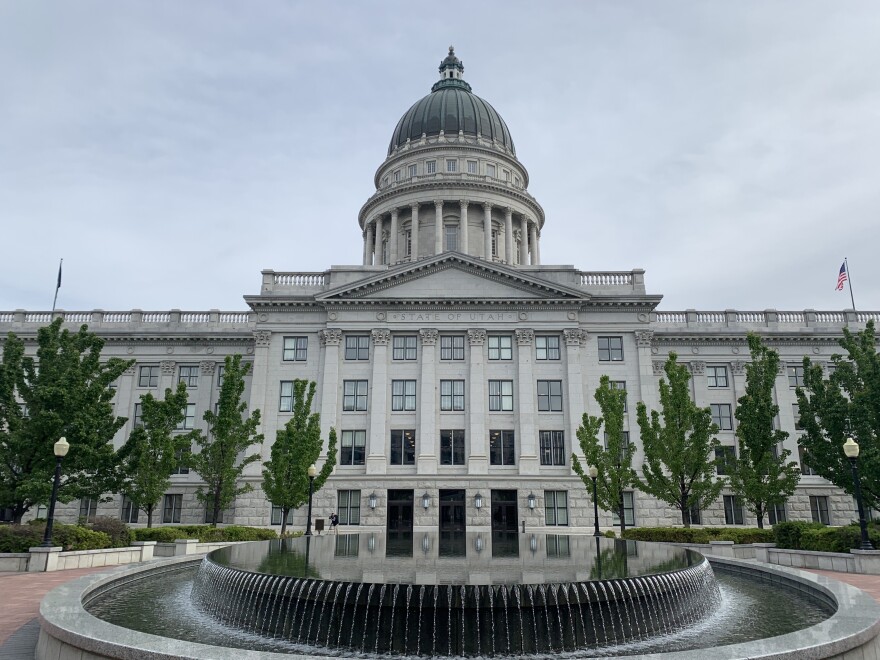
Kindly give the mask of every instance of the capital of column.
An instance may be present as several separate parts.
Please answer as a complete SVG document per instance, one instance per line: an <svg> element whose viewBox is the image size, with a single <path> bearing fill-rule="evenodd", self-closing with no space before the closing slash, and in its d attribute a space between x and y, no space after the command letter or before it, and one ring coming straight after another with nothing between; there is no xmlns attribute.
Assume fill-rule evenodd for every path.
<svg viewBox="0 0 880 660"><path fill-rule="evenodd" d="M257 347L267 347L270 345L271 335L271 331L265 330L258 330L253 333L254 340Z"/></svg>
<svg viewBox="0 0 880 660"><path fill-rule="evenodd" d="M484 345L486 340L487 333L485 329L468 329L468 336L469 344L473 346Z"/></svg>
<svg viewBox="0 0 880 660"><path fill-rule="evenodd" d="M483 206L484 210L487 214L491 213L491 210L493 205L489 202L485 202L481 205Z"/></svg>
<svg viewBox="0 0 880 660"><path fill-rule="evenodd" d="M321 346L332 346L341 344L343 334L341 329L337 328L328 328L320 331L319 335Z"/></svg>
<svg viewBox="0 0 880 660"><path fill-rule="evenodd" d="M650 330L642 330L640 331L636 331L635 334L637 346L642 347L651 347L653 343L654 332Z"/></svg>
<svg viewBox="0 0 880 660"><path fill-rule="evenodd" d="M732 374L740 376L746 374L746 368L747 362L743 361L734 361L731 365Z"/></svg>
<svg viewBox="0 0 880 660"><path fill-rule="evenodd" d="M390 212L391 217L392 221L395 221L398 217L398 208L394 207Z"/></svg>
<svg viewBox="0 0 880 660"><path fill-rule="evenodd" d="M434 205L436 210L442 210L444 202L443 200L433 200Z"/></svg>
<svg viewBox="0 0 880 660"><path fill-rule="evenodd" d="M688 367L692 375L703 375L705 372L706 363L702 361L692 361L688 363Z"/></svg>
<svg viewBox="0 0 880 660"><path fill-rule="evenodd" d="M564 341L567 346L579 346L586 343L588 336L588 331L578 328L563 329L563 335Z"/></svg>
<svg viewBox="0 0 880 660"><path fill-rule="evenodd" d="M534 341L535 334L533 329L526 329L517 329L515 332L517 343L518 345L523 346L532 345Z"/></svg>
<svg viewBox="0 0 880 660"><path fill-rule="evenodd" d="M217 363L213 361L201 361L199 365L200 367L200 373L204 375L211 375L215 373L216 365Z"/></svg>
<svg viewBox="0 0 880 660"><path fill-rule="evenodd" d="M176 365L175 361L161 361L160 366L161 372L165 375L173 375Z"/></svg>
<svg viewBox="0 0 880 660"><path fill-rule="evenodd" d="M513 213L513 209L510 207L505 207L506 217L512 219Z"/></svg>
<svg viewBox="0 0 880 660"><path fill-rule="evenodd" d="M439 330L435 329L426 328L420 330L420 336L421 342L423 346L431 346L436 345L439 337Z"/></svg>
<svg viewBox="0 0 880 660"><path fill-rule="evenodd" d="M665 372L665 366L666 362L662 360L653 360L652 363L653 375L663 375Z"/></svg>
<svg viewBox="0 0 880 660"><path fill-rule="evenodd" d="M411 210L413 214L417 215L419 210L420 204L419 202L412 202L410 206Z"/></svg>
<svg viewBox="0 0 880 660"><path fill-rule="evenodd" d="M465 199L463 199L458 201L462 210L466 209L469 205L469 200Z"/></svg>
<svg viewBox="0 0 880 660"><path fill-rule="evenodd" d="M373 329L371 333L371 339L373 344L377 346L382 346L387 345L390 341L391 335L390 330L386 329Z"/></svg>

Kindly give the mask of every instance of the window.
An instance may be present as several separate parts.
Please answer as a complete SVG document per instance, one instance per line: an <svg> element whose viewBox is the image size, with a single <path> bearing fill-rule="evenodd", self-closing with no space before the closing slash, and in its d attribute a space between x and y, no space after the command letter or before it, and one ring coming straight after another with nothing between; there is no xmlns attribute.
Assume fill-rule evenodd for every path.
<svg viewBox="0 0 880 660"><path fill-rule="evenodd" d="M804 366L788 366L787 369L789 384L790 388L803 387L804 383Z"/></svg>
<svg viewBox="0 0 880 660"><path fill-rule="evenodd" d="M490 446L490 465L515 465L515 434L513 430L490 430L489 434Z"/></svg>
<svg viewBox="0 0 880 660"><path fill-rule="evenodd" d="M159 366L141 366L139 372L138 387L155 387L158 385L159 371Z"/></svg>
<svg viewBox="0 0 880 660"><path fill-rule="evenodd" d="M701 512L697 504L691 505L686 513L688 517L690 524L695 525L701 525Z"/></svg>
<svg viewBox="0 0 880 660"><path fill-rule="evenodd" d="M508 182L510 181L510 171L505 169L504 171L503 169L503 176L505 181Z"/></svg>
<svg viewBox="0 0 880 660"><path fill-rule="evenodd" d="M798 450L800 469L802 476L812 476L817 473L807 464L809 457L807 450L802 445L798 445Z"/></svg>
<svg viewBox="0 0 880 660"><path fill-rule="evenodd" d="M498 244L499 231L495 229L491 230L491 251L492 257L498 257L499 253L499 242Z"/></svg>
<svg viewBox="0 0 880 660"><path fill-rule="evenodd" d="M794 424L794 429L797 431L803 430L800 421L800 417L799 404L792 404L792 409Z"/></svg>
<svg viewBox="0 0 880 660"><path fill-rule="evenodd" d="M294 381L281 381L280 385L280 389L279 412L293 412L293 395L294 387L293 389Z"/></svg>
<svg viewBox="0 0 880 660"><path fill-rule="evenodd" d="M624 521L627 526L635 526L634 505L634 496L632 491L624 491L623 494L624 516ZM612 521L613 525L620 525L619 516L615 510L612 514Z"/></svg>
<svg viewBox="0 0 880 660"><path fill-rule="evenodd" d="M307 361L307 351L308 337L284 337L283 342L283 361Z"/></svg>
<svg viewBox="0 0 880 660"><path fill-rule="evenodd" d="M787 517L786 513L785 502L780 504L772 504L767 507L767 512L770 525L774 525L780 522L787 522Z"/></svg>
<svg viewBox="0 0 880 660"><path fill-rule="evenodd" d="M556 431L548 431L539 431L540 459L541 465L565 465L564 436L564 432L560 430Z"/></svg>
<svg viewBox="0 0 880 660"><path fill-rule="evenodd" d="M189 474L190 470L188 463L191 451L188 447L183 449L180 449L175 452L175 458L176 462L175 467L171 474L178 475L182 475Z"/></svg>
<svg viewBox="0 0 880 660"><path fill-rule="evenodd" d="M477 174L477 168L478 164L477 161L467 161L467 170L468 174Z"/></svg>
<svg viewBox="0 0 880 660"><path fill-rule="evenodd" d="M387 187L389 184L389 178L388 176L384 176L382 180L382 187Z"/></svg>
<svg viewBox="0 0 880 660"><path fill-rule="evenodd" d="M736 459L736 451L734 446L720 446L715 449L716 467L716 472L718 476L728 475Z"/></svg>
<svg viewBox="0 0 880 660"><path fill-rule="evenodd" d="M630 445L629 435L629 431L621 431L621 441L619 450L620 454L620 459L622 462L626 460L626 455ZM607 430L603 435L604 449L608 452L609 447Z"/></svg>
<svg viewBox="0 0 880 660"><path fill-rule="evenodd" d="M536 360L560 360L560 337L554 336L535 336L536 356Z"/></svg>
<svg viewBox="0 0 880 660"><path fill-rule="evenodd" d="M708 388L724 388L728 387L727 367L723 366L707 366L706 369Z"/></svg>
<svg viewBox="0 0 880 660"><path fill-rule="evenodd" d="M196 411L196 403L187 403L184 408L184 418L177 427L177 430L189 430L194 429L195 425Z"/></svg>
<svg viewBox="0 0 880 660"><path fill-rule="evenodd" d="M512 337L509 335L490 335L488 338L488 360L512 360Z"/></svg>
<svg viewBox="0 0 880 660"><path fill-rule="evenodd" d="M199 366L181 366L179 370L179 375L178 382L182 382L186 384L187 388L197 388L199 377Z"/></svg>
<svg viewBox="0 0 880 660"><path fill-rule="evenodd" d="M513 380L489 380L489 411L513 411Z"/></svg>
<svg viewBox="0 0 880 660"><path fill-rule="evenodd" d="M143 426L142 411L142 403L135 403L133 415L133 423L132 428Z"/></svg>
<svg viewBox="0 0 880 660"><path fill-rule="evenodd" d="M464 396L464 390L465 380L440 380L440 407L441 411L464 411L465 407Z"/></svg>
<svg viewBox="0 0 880 660"><path fill-rule="evenodd" d="M339 524L348 525L360 525L360 510L361 490L338 490L338 498L337 513L339 517Z"/></svg>
<svg viewBox="0 0 880 660"><path fill-rule="evenodd" d="M124 495L122 499L122 508L121 521L127 524L134 524L138 523L139 511L138 507L135 505L129 497Z"/></svg>
<svg viewBox="0 0 880 660"><path fill-rule="evenodd" d="M345 336L345 360L369 360L369 349L370 337L366 335L360 335L356 336Z"/></svg>
<svg viewBox="0 0 880 660"><path fill-rule="evenodd" d="M436 172L436 161L427 161L426 164L426 173L429 174L435 174Z"/></svg>
<svg viewBox="0 0 880 660"><path fill-rule="evenodd" d="M549 558L567 558L571 556L570 547L570 538L568 535L546 534L544 538L546 545L546 556Z"/></svg>
<svg viewBox="0 0 880 660"><path fill-rule="evenodd" d="M826 525L830 525L829 509L827 496L809 496L812 518L813 522L817 522Z"/></svg>
<svg viewBox="0 0 880 660"><path fill-rule="evenodd" d="M399 182L401 178L401 172L400 170L396 170L393 174L393 179L395 183Z"/></svg>
<svg viewBox="0 0 880 660"><path fill-rule="evenodd" d="M94 522L97 515L97 498L87 497L80 500L79 518L90 522Z"/></svg>
<svg viewBox="0 0 880 660"><path fill-rule="evenodd" d="M343 411L367 411L367 400L368 380L344 380Z"/></svg>
<svg viewBox="0 0 880 660"><path fill-rule="evenodd" d="M465 434L465 430L440 430L440 465L465 465L465 452L464 448Z"/></svg>
<svg viewBox="0 0 880 660"><path fill-rule="evenodd" d="M538 411L562 411L562 381L557 381L538 380L537 384L538 406Z"/></svg>
<svg viewBox="0 0 880 660"><path fill-rule="evenodd" d="M225 372L225 365L217 365L217 388L222 388Z"/></svg>
<svg viewBox="0 0 880 660"><path fill-rule="evenodd" d="M176 523L181 523L182 494L167 494L164 496L163 509L163 516L162 520L163 524Z"/></svg>
<svg viewBox="0 0 880 660"><path fill-rule="evenodd" d="M415 411L416 407L416 380L392 380L392 411ZM364 411L366 408L366 394L364 394ZM367 381L359 381L365 383Z"/></svg>
<svg viewBox="0 0 880 660"><path fill-rule="evenodd" d="M281 507L279 506L272 505L271 509L270 522L271 525L282 525L282 516L283 512ZM288 511L287 520L287 525L291 525L293 522L293 517L294 509L292 508Z"/></svg>
<svg viewBox="0 0 880 660"><path fill-rule="evenodd" d="M405 336L393 336L393 347L392 356L394 360L417 360L417 336L413 335Z"/></svg>
<svg viewBox="0 0 880 660"><path fill-rule="evenodd" d="M723 498L725 517L725 524L730 525L740 525L744 524L743 508L741 500L738 496L730 495L724 495Z"/></svg>
<svg viewBox="0 0 880 660"><path fill-rule="evenodd" d="M349 430L342 433L340 452L340 465L364 465L365 461L365 452L366 430Z"/></svg>
<svg viewBox="0 0 880 660"><path fill-rule="evenodd" d="M514 178L515 186L520 187L521 187L521 180L519 176L515 176Z"/></svg>
<svg viewBox="0 0 880 660"><path fill-rule="evenodd" d="M413 164L408 166L408 174L409 178L415 178L417 175L417 166Z"/></svg>
<svg viewBox="0 0 880 660"><path fill-rule="evenodd" d="M623 361L623 344L622 337L598 337L598 345L599 361Z"/></svg>
<svg viewBox="0 0 880 660"><path fill-rule="evenodd" d="M544 491L545 513L545 525L552 526L568 526L567 491Z"/></svg>
<svg viewBox="0 0 880 660"><path fill-rule="evenodd" d="M455 173L457 170L457 160L453 159L446 159L446 171L449 173Z"/></svg>
<svg viewBox="0 0 880 660"><path fill-rule="evenodd" d="M486 169L486 176L494 178L496 177L496 166L492 164L487 164Z"/></svg>
<svg viewBox="0 0 880 660"><path fill-rule="evenodd" d="M731 408L731 404L710 404L710 410L713 423L717 425L720 430L733 430Z"/></svg>
<svg viewBox="0 0 880 660"><path fill-rule="evenodd" d="M454 225L447 225L445 228L445 233L446 251L458 251L458 227Z"/></svg>
<svg viewBox="0 0 880 660"><path fill-rule="evenodd" d="M409 430L391 430L390 435L390 465L415 465L415 430L411 429Z"/></svg>
<svg viewBox="0 0 880 660"><path fill-rule="evenodd" d="M405 237L404 241L405 249L405 256L408 258L412 256L412 231L409 229L405 231Z"/></svg>
<svg viewBox="0 0 880 660"><path fill-rule="evenodd" d="M464 360L464 335L454 335L452 336L440 336L441 353L440 360Z"/></svg>
<svg viewBox="0 0 880 660"><path fill-rule="evenodd" d="M619 390L626 391L626 381L610 381L610 385L611 389L615 390ZM625 396L623 403L623 412L626 413L627 411L627 399Z"/></svg>

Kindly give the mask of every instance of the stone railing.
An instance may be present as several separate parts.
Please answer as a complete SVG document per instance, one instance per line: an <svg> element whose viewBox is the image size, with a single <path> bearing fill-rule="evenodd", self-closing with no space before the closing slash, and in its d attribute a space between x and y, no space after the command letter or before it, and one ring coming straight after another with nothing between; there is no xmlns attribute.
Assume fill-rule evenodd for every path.
<svg viewBox="0 0 880 660"><path fill-rule="evenodd" d="M39 325L48 325L53 319L60 318L66 323L84 324L97 328L104 326L118 327L123 324L143 324L156 326L166 324L182 325L208 328L212 326L222 326L229 328L248 326L254 321L252 312L240 311L233 312L216 310L200 311L183 311L175 309L168 311L145 311L136 309L128 311L106 311L102 310L84 311L75 311L57 310L53 312L29 312L24 310L6 311L0 312L0 324L8 324L20 326Z"/></svg>
<svg viewBox="0 0 880 660"><path fill-rule="evenodd" d="M869 319L880 323L880 312L856 312L852 310L830 311L805 310L801 311L781 311L770 309L762 311L741 311L735 310L713 311L699 311L690 309L683 311L658 311L653 314L653 321L662 326L701 326L705 327L720 326L744 326L783 327L795 325L808 326L838 326L866 323Z"/></svg>

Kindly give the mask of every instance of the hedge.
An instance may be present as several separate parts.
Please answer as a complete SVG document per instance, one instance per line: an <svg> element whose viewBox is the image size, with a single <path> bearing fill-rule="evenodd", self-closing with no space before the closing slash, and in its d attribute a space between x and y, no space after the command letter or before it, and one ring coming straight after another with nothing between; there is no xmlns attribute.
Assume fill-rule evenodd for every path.
<svg viewBox="0 0 880 660"><path fill-rule="evenodd" d="M861 536L859 527L855 524L843 527L828 527L808 529L804 530L800 539L801 549L824 552L834 552L847 553L851 549L858 549L861 544ZM880 532L875 529L868 529L869 538L875 547L880 547Z"/></svg>
<svg viewBox="0 0 880 660"><path fill-rule="evenodd" d="M133 530L137 541L173 542L179 539L197 539L203 542L241 541L248 541L269 540L277 538L277 533L271 529L239 526L213 527L206 525L187 525L168 527L142 528Z"/></svg>
<svg viewBox="0 0 880 660"><path fill-rule="evenodd" d="M106 533L75 525L69 525L56 522L53 527L52 545L60 546L66 551L73 551L99 549L114 547L110 536ZM41 545L46 523L29 525L7 525L0 527L0 552L12 552L17 553L28 552L29 548Z"/></svg>
<svg viewBox="0 0 880 660"><path fill-rule="evenodd" d="M816 522L800 521L790 521L775 524L773 528L776 543L778 548L787 549L803 549L801 543L802 535L809 530L825 529L824 525Z"/></svg>
<svg viewBox="0 0 880 660"><path fill-rule="evenodd" d="M773 530L769 529L745 528L697 528L660 527L656 528L630 528L623 533L622 538L629 540L705 544L714 541L732 541L737 544L762 543L771 543L775 541Z"/></svg>

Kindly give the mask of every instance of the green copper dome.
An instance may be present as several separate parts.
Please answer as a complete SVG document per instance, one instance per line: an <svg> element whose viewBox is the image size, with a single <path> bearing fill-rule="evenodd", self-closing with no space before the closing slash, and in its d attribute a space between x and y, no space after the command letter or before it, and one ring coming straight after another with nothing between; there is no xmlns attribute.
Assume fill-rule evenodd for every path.
<svg viewBox="0 0 880 660"><path fill-rule="evenodd" d="M450 136L457 136L461 131L465 136L480 137L498 142L515 154L515 148L509 131L503 119L489 103L472 93L470 85L461 78L464 64L454 55L454 49L450 47L449 54L440 64L441 79L433 85L431 93L418 101L401 117L394 131L389 148L389 154L409 140L419 140L423 134L429 137L436 137L442 132Z"/></svg>

